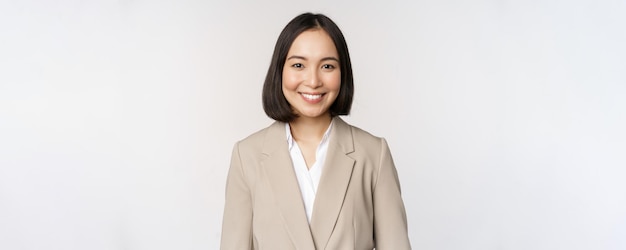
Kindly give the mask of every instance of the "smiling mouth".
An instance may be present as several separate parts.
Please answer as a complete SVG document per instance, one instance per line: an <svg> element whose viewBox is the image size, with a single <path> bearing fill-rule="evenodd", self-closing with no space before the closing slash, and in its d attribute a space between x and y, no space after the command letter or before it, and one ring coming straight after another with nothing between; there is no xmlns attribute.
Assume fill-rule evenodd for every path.
<svg viewBox="0 0 626 250"><path fill-rule="evenodd" d="M316 101L320 99L321 99L321 97L325 94L314 94L300 93L306 100L311 101Z"/></svg>

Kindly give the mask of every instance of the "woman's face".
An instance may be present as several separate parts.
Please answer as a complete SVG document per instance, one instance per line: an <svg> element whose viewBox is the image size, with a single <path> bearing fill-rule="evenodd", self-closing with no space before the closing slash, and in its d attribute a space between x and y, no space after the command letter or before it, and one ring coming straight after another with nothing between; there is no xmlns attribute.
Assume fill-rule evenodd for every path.
<svg viewBox="0 0 626 250"><path fill-rule="evenodd" d="M340 89L341 80L341 76L338 53L332 40L328 34L322 29L315 29L303 32L295 39L287 55L287 59L283 68L282 83L282 89L284 95L294 111L299 117L314 118L329 116L329 109L337 97Z"/></svg>

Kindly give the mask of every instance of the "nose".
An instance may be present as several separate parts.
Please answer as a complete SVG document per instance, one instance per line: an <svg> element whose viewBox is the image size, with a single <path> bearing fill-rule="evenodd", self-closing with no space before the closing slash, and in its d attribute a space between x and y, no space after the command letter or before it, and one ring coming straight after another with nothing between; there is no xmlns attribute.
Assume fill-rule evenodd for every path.
<svg viewBox="0 0 626 250"><path fill-rule="evenodd" d="M321 80L320 74L319 70L315 69L311 69L309 72L307 79L305 81L305 85L308 87L313 88L317 88L322 86L323 84Z"/></svg>

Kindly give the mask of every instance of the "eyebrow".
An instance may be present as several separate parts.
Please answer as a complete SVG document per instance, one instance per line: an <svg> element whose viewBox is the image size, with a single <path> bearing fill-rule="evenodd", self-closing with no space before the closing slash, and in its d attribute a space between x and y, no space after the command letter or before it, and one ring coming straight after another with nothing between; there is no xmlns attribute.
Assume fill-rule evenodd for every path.
<svg viewBox="0 0 626 250"><path fill-rule="evenodd" d="M295 59L306 60L308 59L302 56L294 55L289 57L288 56L287 60ZM331 60L339 62L339 60L335 57L325 57L320 60L320 61L324 61Z"/></svg>

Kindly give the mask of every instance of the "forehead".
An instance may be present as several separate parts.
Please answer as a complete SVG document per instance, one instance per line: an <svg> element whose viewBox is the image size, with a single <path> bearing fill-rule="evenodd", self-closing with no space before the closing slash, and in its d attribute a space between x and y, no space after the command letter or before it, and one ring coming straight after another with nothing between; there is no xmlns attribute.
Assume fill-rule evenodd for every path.
<svg viewBox="0 0 626 250"><path fill-rule="evenodd" d="M321 29L314 29L305 31L298 35L292 44L288 52L288 56L295 55L305 56L312 57L324 57L333 56L337 57L337 50L334 43L332 39L325 30Z"/></svg>

